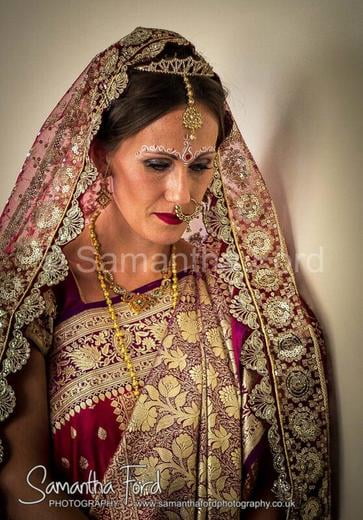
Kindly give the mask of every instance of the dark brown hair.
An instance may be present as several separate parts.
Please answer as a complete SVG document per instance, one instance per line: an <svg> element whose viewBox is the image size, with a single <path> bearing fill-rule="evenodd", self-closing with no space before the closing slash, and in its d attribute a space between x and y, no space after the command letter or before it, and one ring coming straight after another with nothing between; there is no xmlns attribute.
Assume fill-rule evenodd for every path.
<svg viewBox="0 0 363 520"><path fill-rule="evenodd" d="M126 91L117 99L111 105L103 114L100 128L97 134L97 139L104 147L107 152L115 151L122 140L135 134L160 117L180 106L185 106L187 101L185 85L182 77L177 75L146 72L133 69L128 72L129 79ZM212 77L204 76L189 76L194 95L194 99L205 105L217 118L219 125L219 130L216 145L217 149L228 134L231 128L231 123L224 105L228 92L222 85L219 79L216 75ZM173 56L184 57L194 54L189 46L180 48L172 44L168 44L162 54L157 59Z"/></svg>

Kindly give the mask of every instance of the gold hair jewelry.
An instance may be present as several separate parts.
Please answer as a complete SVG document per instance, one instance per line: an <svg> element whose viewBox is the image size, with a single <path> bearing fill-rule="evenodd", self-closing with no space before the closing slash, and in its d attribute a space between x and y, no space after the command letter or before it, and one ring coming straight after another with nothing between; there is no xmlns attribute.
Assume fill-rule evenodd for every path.
<svg viewBox="0 0 363 520"><path fill-rule="evenodd" d="M188 135L189 139L194 140L196 139L195 133L197 129L201 128L203 123L202 119L202 115L200 111L195 107L195 104L192 87L190 82L186 75L183 75L183 79L187 90L188 105L184 111L183 116L183 125L186 129L191 131Z"/></svg>
<svg viewBox="0 0 363 520"><path fill-rule="evenodd" d="M162 59L157 62L151 62L150 64L137 66L134 68L142 71L182 75L187 94L187 106L183 114L183 126L188 132L188 139L193 140L196 138L195 134L196 130L202 127L203 122L201 112L195 106L195 102L192 87L190 82L188 76L214 76L213 70L209 64L201 60L197 60L190 56L186 58L177 58L176 56L172 58Z"/></svg>
<svg viewBox="0 0 363 520"><path fill-rule="evenodd" d="M136 398L140 393L140 385L131 358L130 354L123 340L124 338L123 333L117 321L115 310L113 306L109 291L106 285L105 279L102 270L102 264L100 246L95 229L95 223L101 211L97 210L93 215L92 215L89 226L90 237L94 248L97 276L107 304L109 313L112 321L115 334L116 346L122 356L129 371L133 392ZM178 282L176 268L176 259L174 253L172 256L172 273L173 277L172 286L172 298L173 308L175 308L178 300Z"/></svg>
<svg viewBox="0 0 363 520"><path fill-rule="evenodd" d="M164 73L172 74L196 76L198 75L213 76L214 72L210 64L202 59L198 60L191 56L180 58L175 56L172 58L164 58L158 61L153 61L148 64L141 65L134 67L136 69L149 72Z"/></svg>
<svg viewBox="0 0 363 520"><path fill-rule="evenodd" d="M193 213L189 215L185 215L182 210L181 206L179 204L175 205L175 210L176 214L180 220L181 220L188 223L188 225L186 229L187 233L191 231L190 225L190 221L194 218L198 216L201 211L203 207L202 203L198 203L195 199L191 198L192 202L194 202L194 203L196 207Z"/></svg>

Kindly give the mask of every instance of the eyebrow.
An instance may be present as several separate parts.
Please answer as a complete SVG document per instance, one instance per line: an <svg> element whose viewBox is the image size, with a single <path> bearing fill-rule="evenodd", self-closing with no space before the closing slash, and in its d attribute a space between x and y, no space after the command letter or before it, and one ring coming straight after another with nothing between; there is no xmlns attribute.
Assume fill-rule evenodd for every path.
<svg viewBox="0 0 363 520"><path fill-rule="evenodd" d="M164 155L171 157L171 158L178 159L178 157L174 154L169 153L161 151L159 152L146 151L146 150L142 152L143 156L145 154ZM215 153L215 149L214 151L206 151L201 153L196 157L193 159L196 160L205 155Z"/></svg>

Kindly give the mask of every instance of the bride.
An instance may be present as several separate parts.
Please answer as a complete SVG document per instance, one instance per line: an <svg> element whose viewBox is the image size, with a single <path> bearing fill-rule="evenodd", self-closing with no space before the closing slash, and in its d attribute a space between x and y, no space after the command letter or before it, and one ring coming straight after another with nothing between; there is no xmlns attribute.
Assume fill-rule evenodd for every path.
<svg viewBox="0 0 363 520"><path fill-rule="evenodd" d="M42 126L0 219L1 263L1 340L2 348L0 417L3 422L3 466L0 472L0 486L7 518L180 519L223 519L330 518L329 457L329 430L324 338L317 320L299 294L281 230L266 185L233 119L220 78L190 42L173 31L139 27L96 56L74 83Z"/></svg>

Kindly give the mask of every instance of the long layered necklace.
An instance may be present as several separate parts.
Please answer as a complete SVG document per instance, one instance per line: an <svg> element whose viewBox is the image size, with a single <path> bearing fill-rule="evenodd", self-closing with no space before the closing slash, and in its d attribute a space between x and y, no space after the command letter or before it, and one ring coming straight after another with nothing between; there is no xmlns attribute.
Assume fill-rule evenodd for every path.
<svg viewBox="0 0 363 520"><path fill-rule="evenodd" d="M116 346L123 358L129 372L133 391L133 394L137 397L140 393L140 385L131 358L129 351L125 345L123 333L118 323L115 310L111 300L110 293L104 273L105 269L103 266L101 256L101 246L95 230L95 223L101 211L97 211L91 216L89 227L90 238L93 246L96 266L97 276L107 304L109 314L111 318L115 335ZM117 288L119 294L126 296L125 300L135 312L139 312L156 301L155 299L143 298L143 294L132 294L114 282L113 278L109 281L109 285L112 290ZM178 281L176 268L175 245L172 245L171 264L172 280L171 284L172 294L172 303L174 309L178 300ZM169 268L167 274L163 273L163 291L166 287L170 287Z"/></svg>

